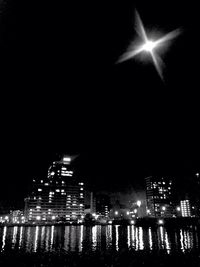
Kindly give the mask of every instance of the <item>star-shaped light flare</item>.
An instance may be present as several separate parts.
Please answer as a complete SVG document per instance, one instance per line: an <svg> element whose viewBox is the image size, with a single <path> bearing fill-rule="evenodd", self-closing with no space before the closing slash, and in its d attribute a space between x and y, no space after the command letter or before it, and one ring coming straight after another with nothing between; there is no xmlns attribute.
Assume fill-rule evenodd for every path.
<svg viewBox="0 0 200 267"><path fill-rule="evenodd" d="M156 40L150 39L148 37L138 12L136 10L136 30L138 34L141 38L143 43L139 45L139 46L135 44L135 42L132 43L127 50L121 57L118 62L122 62L133 58L139 54L144 52L149 53L151 57L155 67L160 77L163 79L162 68L163 64L162 60L156 51L157 48L161 48L161 46L166 45L167 41L171 40L178 36L181 32L180 28L173 31L172 31L160 38Z"/></svg>

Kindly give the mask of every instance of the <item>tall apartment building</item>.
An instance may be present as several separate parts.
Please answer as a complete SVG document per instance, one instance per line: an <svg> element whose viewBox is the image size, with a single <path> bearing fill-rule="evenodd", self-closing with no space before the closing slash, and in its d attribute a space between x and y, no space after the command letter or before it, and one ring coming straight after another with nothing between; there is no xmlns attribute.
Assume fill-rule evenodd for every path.
<svg viewBox="0 0 200 267"><path fill-rule="evenodd" d="M25 199L25 213L26 221L66 221L77 220L82 218L84 214L84 183L76 176L75 171L72 165L72 158L64 156L61 160L53 162L49 168L47 178L39 180L37 179L33 179L33 183L32 190L31 194Z"/></svg>
<svg viewBox="0 0 200 267"><path fill-rule="evenodd" d="M191 217L191 209L190 202L187 198L187 200L182 200L180 201L181 213L182 217Z"/></svg>
<svg viewBox="0 0 200 267"><path fill-rule="evenodd" d="M174 212L173 188L173 183L171 178L167 177L157 177L152 176L145 178L146 186L147 209L148 209L149 216L156 217L172 217Z"/></svg>

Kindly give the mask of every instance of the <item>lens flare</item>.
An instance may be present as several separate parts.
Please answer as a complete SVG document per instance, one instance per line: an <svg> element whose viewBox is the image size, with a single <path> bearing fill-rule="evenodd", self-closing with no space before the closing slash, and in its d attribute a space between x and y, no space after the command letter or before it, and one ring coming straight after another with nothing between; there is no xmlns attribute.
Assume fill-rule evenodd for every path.
<svg viewBox="0 0 200 267"><path fill-rule="evenodd" d="M180 28L173 31L172 31L160 38L156 40L150 39L148 37L142 21L138 12L136 10L135 18L136 16L136 31L142 40L142 44L138 46L135 41L131 43L126 52L122 55L118 61L118 63L120 63L133 58L139 54L145 52L151 56L154 65L160 77L163 79L163 75L162 71L163 67L163 63L162 60L158 54L157 48L159 48L167 45L167 42L173 39L178 36L181 32Z"/></svg>

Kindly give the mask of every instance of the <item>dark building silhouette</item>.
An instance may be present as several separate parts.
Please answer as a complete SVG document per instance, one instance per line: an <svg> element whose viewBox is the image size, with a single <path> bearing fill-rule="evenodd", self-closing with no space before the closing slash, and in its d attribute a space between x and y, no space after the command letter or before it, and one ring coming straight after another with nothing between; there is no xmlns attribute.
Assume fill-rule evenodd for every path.
<svg viewBox="0 0 200 267"><path fill-rule="evenodd" d="M102 215L106 217L108 217L109 212L111 207L110 201L110 197L108 195L102 194L97 194L95 198L96 202L95 200L96 206L96 213L100 215Z"/></svg>

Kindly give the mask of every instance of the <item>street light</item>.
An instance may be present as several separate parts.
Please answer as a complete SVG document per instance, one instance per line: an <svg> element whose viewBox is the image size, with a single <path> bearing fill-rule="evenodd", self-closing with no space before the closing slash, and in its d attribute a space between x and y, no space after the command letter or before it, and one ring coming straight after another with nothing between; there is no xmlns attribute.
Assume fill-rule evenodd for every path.
<svg viewBox="0 0 200 267"><path fill-rule="evenodd" d="M115 211L115 215L118 215L119 214L118 211Z"/></svg>
<svg viewBox="0 0 200 267"><path fill-rule="evenodd" d="M139 208L141 205L141 201L139 199L136 203Z"/></svg>

